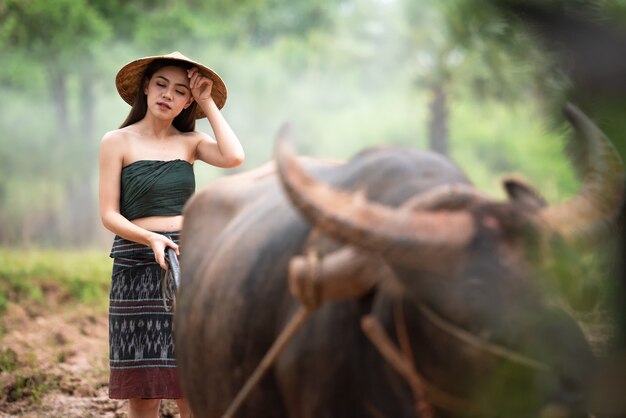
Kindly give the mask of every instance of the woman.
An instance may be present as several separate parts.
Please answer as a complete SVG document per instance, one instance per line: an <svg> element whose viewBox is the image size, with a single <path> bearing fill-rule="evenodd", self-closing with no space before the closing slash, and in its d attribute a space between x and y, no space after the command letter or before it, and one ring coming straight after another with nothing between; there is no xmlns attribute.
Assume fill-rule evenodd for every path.
<svg viewBox="0 0 626 418"><path fill-rule="evenodd" d="M147 57L127 63L117 74L116 85L119 93L132 107L128 116L119 129L106 133L100 144L99 171L100 214L105 227L116 234L111 254L114 259L109 315L110 364L111 368L109 396L116 399L129 399L129 418L157 417L161 399L176 399L182 418L190 415L189 408L182 395L175 368L172 328L172 312L164 306L159 276L168 268L165 255L167 246L179 253L178 240L183 221L182 207L195 189L193 165L197 159L218 167L230 168L240 165L244 159L244 150L220 111L226 100L226 88L220 77L209 68L186 57L177 51L168 55ZM216 139L195 130L195 119L207 116Z"/></svg>

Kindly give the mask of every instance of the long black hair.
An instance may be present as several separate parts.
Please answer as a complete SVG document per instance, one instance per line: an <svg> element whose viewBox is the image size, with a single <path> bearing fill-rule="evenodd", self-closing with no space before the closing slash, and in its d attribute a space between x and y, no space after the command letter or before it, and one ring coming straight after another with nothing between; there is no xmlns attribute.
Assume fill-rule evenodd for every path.
<svg viewBox="0 0 626 418"><path fill-rule="evenodd" d="M137 93L131 109L127 117L120 127L121 128L131 125L141 120L145 117L147 110L147 97L144 91L144 86L158 70L164 67L171 66L181 67L185 70L192 68L193 64L178 60L166 59L156 59L148 65L137 89ZM197 104L194 100L189 107L183 110L173 121L173 126L180 131L185 132L191 132L195 130L195 116Z"/></svg>

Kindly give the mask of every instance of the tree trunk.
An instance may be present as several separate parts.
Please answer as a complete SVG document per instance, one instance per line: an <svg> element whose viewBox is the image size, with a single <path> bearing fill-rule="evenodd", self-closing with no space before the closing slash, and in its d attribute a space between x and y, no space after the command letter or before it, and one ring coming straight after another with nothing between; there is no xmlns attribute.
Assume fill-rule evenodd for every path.
<svg viewBox="0 0 626 418"><path fill-rule="evenodd" d="M429 102L430 119L429 122L429 139L430 149L443 155L448 155L449 151L448 140L448 94L446 85L444 81L437 81L431 85L431 98Z"/></svg>
<svg viewBox="0 0 626 418"><path fill-rule="evenodd" d="M93 69L89 66L81 75L81 94L80 99L82 114L80 126L82 135L84 135L84 140L89 141L93 140L94 130L94 109L95 101L93 91L94 80L93 79Z"/></svg>
<svg viewBox="0 0 626 418"><path fill-rule="evenodd" d="M93 177L90 173L79 173L77 178L69 179L65 187L66 203L65 218L67 223L63 227L64 232L63 234L65 243L70 245L79 247L92 244L94 239L94 235L96 218L92 181Z"/></svg>
<svg viewBox="0 0 626 418"><path fill-rule="evenodd" d="M97 198L94 192L94 163L97 159L97 149L94 128L94 111L95 107L93 89L93 78L91 68L87 68L81 75L80 106L81 111L78 136L75 140L75 148L72 154L80 161L88 163L76 165L77 175L67 180L65 188L66 192L67 215L72 225L67 225L66 237L70 244L81 246L93 243L94 235L98 219L95 202Z"/></svg>
<svg viewBox="0 0 626 418"><path fill-rule="evenodd" d="M68 103L67 96L67 75L61 70L53 70L50 76L50 80L51 84L50 89L54 105L58 129L61 135L69 135Z"/></svg>
<svg viewBox="0 0 626 418"><path fill-rule="evenodd" d="M79 99L80 107L80 117L77 125L78 131L70 125L67 90L67 74L60 70L51 74L51 88L58 127L58 140L65 140L65 150L63 157L67 163L72 165L74 174L64 180L64 209L57 219L60 243L66 245L81 246L92 243L97 219L94 188L94 163L97 159L94 132L94 108L93 79L91 69L88 69L80 75L81 86Z"/></svg>

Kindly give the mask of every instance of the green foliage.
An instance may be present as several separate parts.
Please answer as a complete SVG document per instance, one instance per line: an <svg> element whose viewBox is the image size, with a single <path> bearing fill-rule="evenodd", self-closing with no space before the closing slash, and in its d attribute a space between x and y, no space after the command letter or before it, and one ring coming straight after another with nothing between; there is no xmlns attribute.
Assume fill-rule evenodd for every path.
<svg viewBox="0 0 626 418"><path fill-rule="evenodd" d="M495 195L502 195L502 189L498 181L503 174L519 173L538 189L549 202L557 202L575 193L579 184L574 171L564 152L564 136L548 129L547 118L538 114L536 109L523 105L513 107L497 101L484 100L479 102L463 101L455 102L452 111L451 136L453 157L469 174L473 181L484 190L488 190Z"/></svg>
<svg viewBox="0 0 626 418"><path fill-rule="evenodd" d="M0 249L0 294L5 295L5 306L7 300L22 304L34 303L36 305L62 303L87 304L104 310L107 306L110 281L111 262L105 253L100 251L78 251L72 252L52 250L45 251ZM0 303L0 309L4 307Z"/></svg>
<svg viewBox="0 0 626 418"><path fill-rule="evenodd" d="M44 395L55 389L59 386L60 377L56 376L52 376L35 369L30 371L21 372L14 375L11 383L3 388L4 395L8 402L15 402L20 400L27 399L31 402L40 403Z"/></svg>
<svg viewBox="0 0 626 418"><path fill-rule="evenodd" d="M0 293L0 314L1 314L6 311L7 305L9 301L6 294L3 292L4 293ZM4 330L2 326L0 326L0 340L4 334Z"/></svg>
<svg viewBox="0 0 626 418"><path fill-rule="evenodd" d="M0 125L5 133L0 139L0 242L5 245L68 246L73 233L88 241L94 234L76 227L77 215L86 214L97 224L97 143L104 133L117 127L129 110L116 94L113 81L118 67L139 56L179 50L215 69L225 80L230 94L223 112L246 148L247 160L242 169L253 168L271 159L275 133L284 121L295 124L299 152L329 158L349 158L366 146L386 144L428 148L429 86L433 81L444 81L449 93L451 149L454 157L480 188L501 193L494 179L509 171L522 172L551 199L559 199L574 191L576 183L562 154L562 128L548 125L545 113L547 97L560 94L561 86L546 74L543 58L529 48L530 39L492 16L492 9L482 9L480 0L428 1L423 2L354 0L337 2L322 0L167 1L65 0L60 2L0 0L0 48L8 58L0 70L0 82L10 87L2 92ZM228 171L196 164L198 186ZM65 68L62 89L49 75ZM68 130L59 130L65 105ZM198 129L212 133L205 120L198 122ZM59 62L47 62L56 55ZM93 120L89 131L83 127Z"/></svg>
<svg viewBox="0 0 626 418"><path fill-rule="evenodd" d="M36 403L40 402L45 394L59 387L60 376L54 376L41 371L37 365L30 359L20 359L15 351L9 348L0 350L0 373L6 372L2 387L0 387L0 398L4 398L8 402L14 402L22 400L26 400Z"/></svg>
<svg viewBox="0 0 626 418"><path fill-rule="evenodd" d="M597 0L597 6L599 10L599 15L605 16L609 16L613 19L622 24L626 23L626 0Z"/></svg>
<svg viewBox="0 0 626 418"><path fill-rule="evenodd" d="M169 3L181 3L167 0L135 0L131 1L121 0L87 0L90 7L98 13L110 26L112 30L112 37L117 40L127 41L134 38L136 29L144 24L144 18L146 14L150 14L162 9ZM186 6L183 1L182 7ZM154 30L160 30L158 27Z"/></svg>
<svg viewBox="0 0 626 418"><path fill-rule="evenodd" d="M461 82L473 88L479 97L491 96L514 101L524 95L529 86L538 84L551 86L562 81L560 73L553 69L552 57L544 51L533 35L498 10L494 5L498 1L474 0L453 0L439 3L439 7L444 17L449 41L463 57L457 71Z"/></svg>
<svg viewBox="0 0 626 418"><path fill-rule="evenodd" d="M31 58L47 65L60 66L67 71L72 61L89 54L94 43L101 42L109 36L110 30L109 26L99 13L91 7L86 0L60 0L52 2L44 0L32 0L27 2L18 0L4 0L0 6L0 43L5 51L10 52L28 50Z"/></svg>
<svg viewBox="0 0 626 418"><path fill-rule="evenodd" d="M3 55L2 66L0 66L0 84L17 91L26 92L40 92L46 88L46 74L40 63L35 62L32 54L25 49L18 49L9 51L6 47L0 45L0 49ZM2 25L0 22L0 32Z"/></svg>
<svg viewBox="0 0 626 418"><path fill-rule="evenodd" d="M293 36L297 37L304 36L311 31L322 30L329 27L332 15L343 2L339 2L327 0L244 0L235 2L224 0L213 0L204 2L198 2L192 9L197 15L200 10L203 17L205 26L215 28L212 32L214 38L221 39L234 43L240 44L269 45L279 38Z"/></svg>
<svg viewBox="0 0 626 418"><path fill-rule="evenodd" d="M133 36L139 45L144 45L155 51L168 51L182 49L186 49L191 45L193 41L203 38L208 35L204 29L205 25L203 18L191 9L178 7L169 7L164 10L158 9L148 13L144 13L142 17L142 24L136 26ZM168 28L161 30L155 30L155 28Z"/></svg>
<svg viewBox="0 0 626 418"><path fill-rule="evenodd" d="M0 372L10 372L14 371L18 368L19 364L17 353L13 350L9 348L5 348L7 349L0 350Z"/></svg>

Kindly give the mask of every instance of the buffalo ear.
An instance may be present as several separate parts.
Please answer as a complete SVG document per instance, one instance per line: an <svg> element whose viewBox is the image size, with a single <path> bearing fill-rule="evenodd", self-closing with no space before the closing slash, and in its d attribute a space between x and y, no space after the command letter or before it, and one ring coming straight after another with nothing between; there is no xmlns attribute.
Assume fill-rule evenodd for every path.
<svg viewBox="0 0 626 418"><path fill-rule="evenodd" d="M510 200L524 209L534 212L547 206L547 202L545 200L534 187L533 187L525 180L519 177L510 176L503 180L503 185Z"/></svg>

